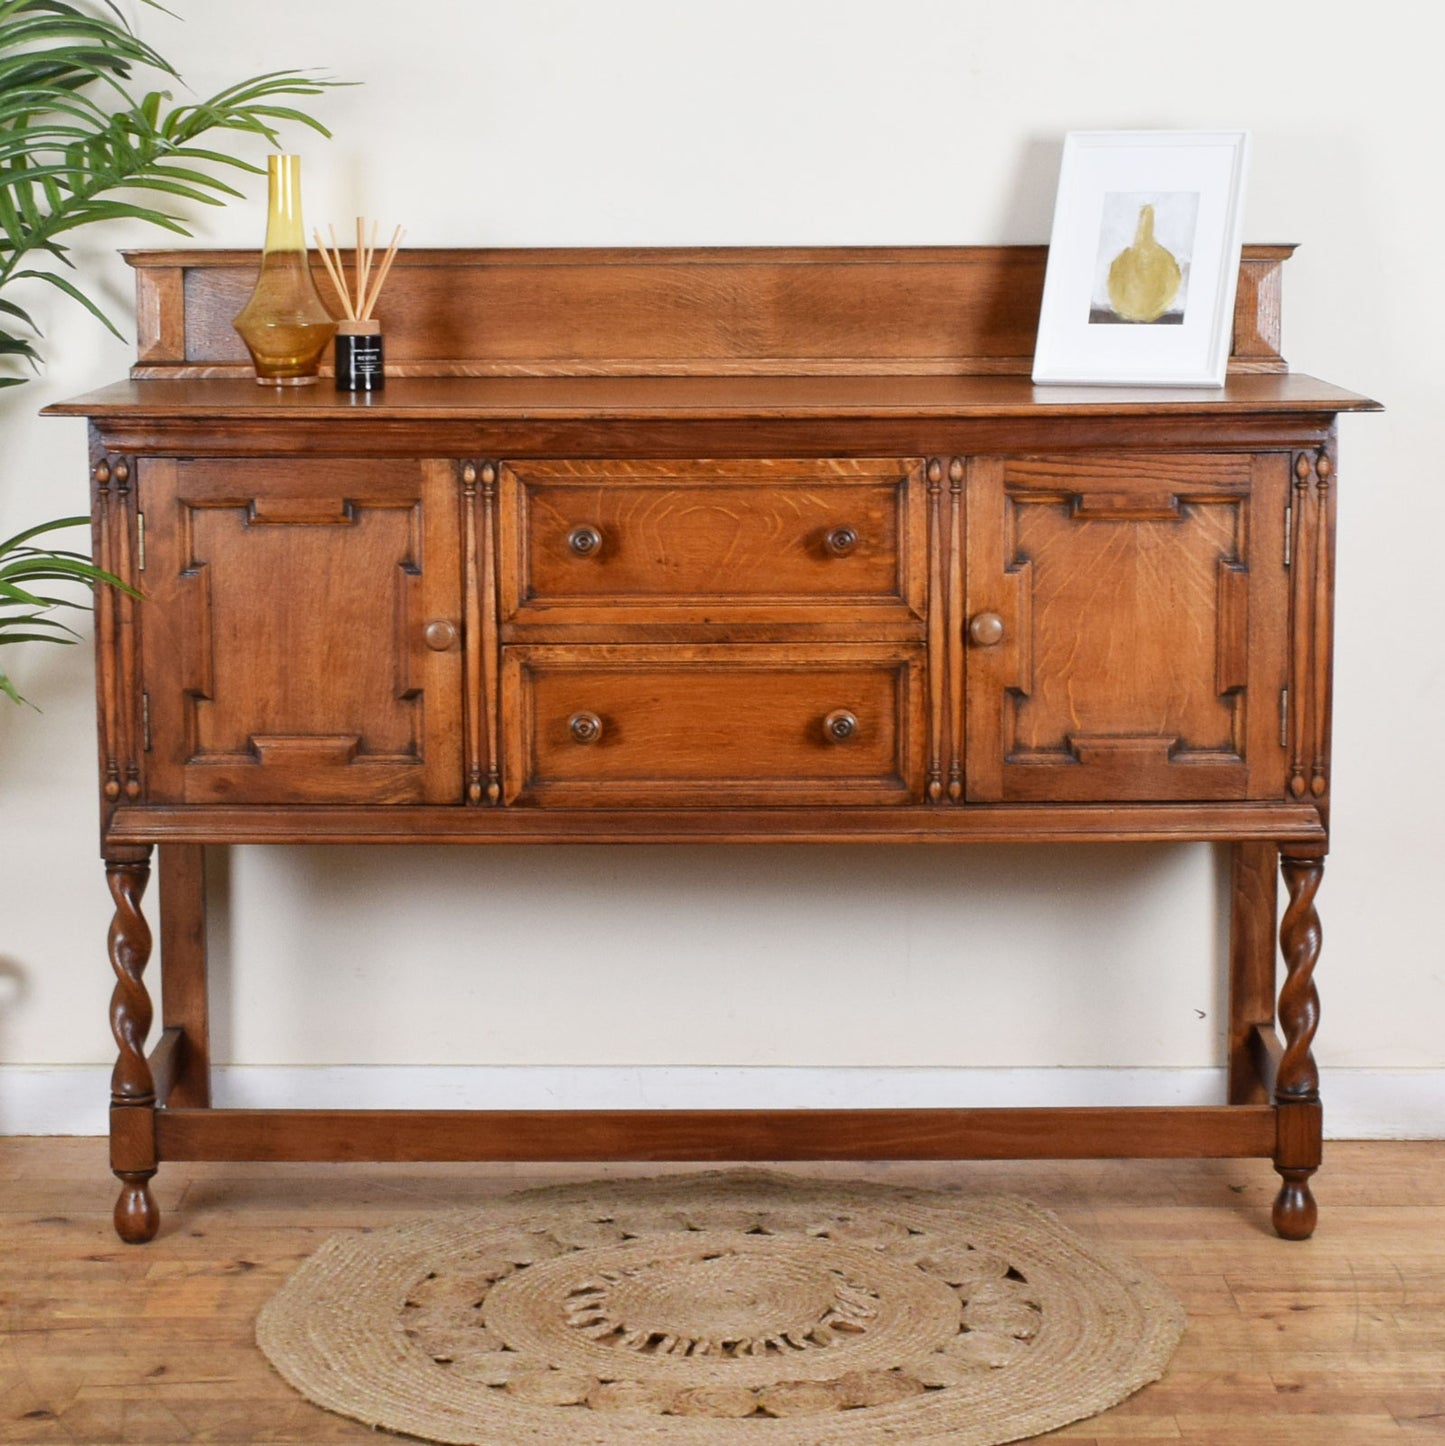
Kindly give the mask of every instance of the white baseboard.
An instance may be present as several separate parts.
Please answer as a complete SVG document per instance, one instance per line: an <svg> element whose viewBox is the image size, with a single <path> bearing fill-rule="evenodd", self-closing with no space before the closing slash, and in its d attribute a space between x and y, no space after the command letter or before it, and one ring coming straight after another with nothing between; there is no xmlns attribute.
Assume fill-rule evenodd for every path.
<svg viewBox="0 0 1445 1446"><path fill-rule="evenodd" d="M1223 1070L1076 1068L1033 1069L855 1068L364 1066L292 1067L218 1066L213 1077L217 1105L254 1108L539 1108L811 1108L1037 1105L1191 1105L1223 1102ZM1445 1139L1445 1070L1324 1069L1321 1076L1327 1138L1354 1139ZM105 1066L0 1066L0 1135L96 1135L106 1131L110 1068Z"/></svg>

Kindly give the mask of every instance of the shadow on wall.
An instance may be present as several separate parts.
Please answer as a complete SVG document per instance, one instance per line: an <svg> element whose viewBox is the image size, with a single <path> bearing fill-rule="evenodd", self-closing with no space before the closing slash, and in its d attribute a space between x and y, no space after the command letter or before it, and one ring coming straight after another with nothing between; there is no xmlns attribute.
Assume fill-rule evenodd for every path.
<svg viewBox="0 0 1445 1446"><path fill-rule="evenodd" d="M1053 208L1063 148L1063 138L1057 134L1028 140L1022 147L1010 176L1010 193L1000 204L1000 219L994 231L999 244L1040 244L1048 241L1051 233Z"/></svg>
<svg viewBox="0 0 1445 1446"><path fill-rule="evenodd" d="M31 993L30 977L18 960L8 955L0 955L0 1065L6 1061L10 1052L6 1036L8 1024L15 1012ZM8 1116L5 1097L0 1094L0 1136L10 1133L12 1123Z"/></svg>

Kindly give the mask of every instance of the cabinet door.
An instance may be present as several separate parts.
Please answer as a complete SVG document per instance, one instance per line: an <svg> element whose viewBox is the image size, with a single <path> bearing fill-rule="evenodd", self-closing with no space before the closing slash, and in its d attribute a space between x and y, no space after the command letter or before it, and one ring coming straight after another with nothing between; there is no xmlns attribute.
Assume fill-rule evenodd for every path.
<svg viewBox="0 0 1445 1446"><path fill-rule="evenodd" d="M141 662L152 738L146 778L151 801L197 803L457 802L461 794L462 623L458 501L450 465L403 460L209 460L145 461L140 481L147 540Z"/></svg>
<svg viewBox="0 0 1445 1446"><path fill-rule="evenodd" d="M967 797L977 801L1123 801L1276 798L1284 791L1284 756L1280 734L1288 613L1284 548L1289 459L1283 454L1124 454L973 460L967 479L965 726Z"/></svg>

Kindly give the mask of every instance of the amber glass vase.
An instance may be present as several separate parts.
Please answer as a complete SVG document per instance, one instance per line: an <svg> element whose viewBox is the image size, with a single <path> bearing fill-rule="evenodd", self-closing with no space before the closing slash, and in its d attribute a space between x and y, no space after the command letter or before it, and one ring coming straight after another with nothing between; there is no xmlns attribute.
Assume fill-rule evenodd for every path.
<svg viewBox="0 0 1445 1446"><path fill-rule="evenodd" d="M313 279L304 236L300 190L300 157L283 154L268 157L269 207L265 245L258 279L251 297L232 323L250 351L260 385L296 385L316 382L321 357L336 331L336 322L321 299Z"/></svg>

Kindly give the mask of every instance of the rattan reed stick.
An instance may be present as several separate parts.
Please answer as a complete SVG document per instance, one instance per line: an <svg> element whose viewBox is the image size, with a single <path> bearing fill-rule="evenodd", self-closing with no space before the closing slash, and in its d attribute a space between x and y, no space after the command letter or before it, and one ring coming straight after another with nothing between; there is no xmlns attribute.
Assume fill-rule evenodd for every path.
<svg viewBox="0 0 1445 1446"><path fill-rule="evenodd" d="M313 230L313 234L316 245L326 270L346 313L346 318L353 321L357 319L338 262L334 262L323 241L318 228Z"/></svg>
<svg viewBox="0 0 1445 1446"><path fill-rule="evenodd" d="M358 320L371 320L372 313L395 258L400 243L405 233L403 228L398 225L395 229L391 242L379 267L375 278L360 310Z"/></svg>
<svg viewBox="0 0 1445 1446"><path fill-rule="evenodd" d="M329 277L343 306L347 320L355 322L370 321L400 244L406 233L400 225L395 228L391 241L379 264L376 264L378 222L372 221L368 241L365 218L359 216L356 221L357 245L353 265L354 288L348 284L347 273L334 225L329 225L330 248L323 241L318 228L312 233Z"/></svg>
<svg viewBox="0 0 1445 1446"><path fill-rule="evenodd" d="M365 273L366 261L364 219L358 215L356 219L356 237L354 259L355 281L355 303L359 309L360 299L365 295L366 277Z"/></svg>

